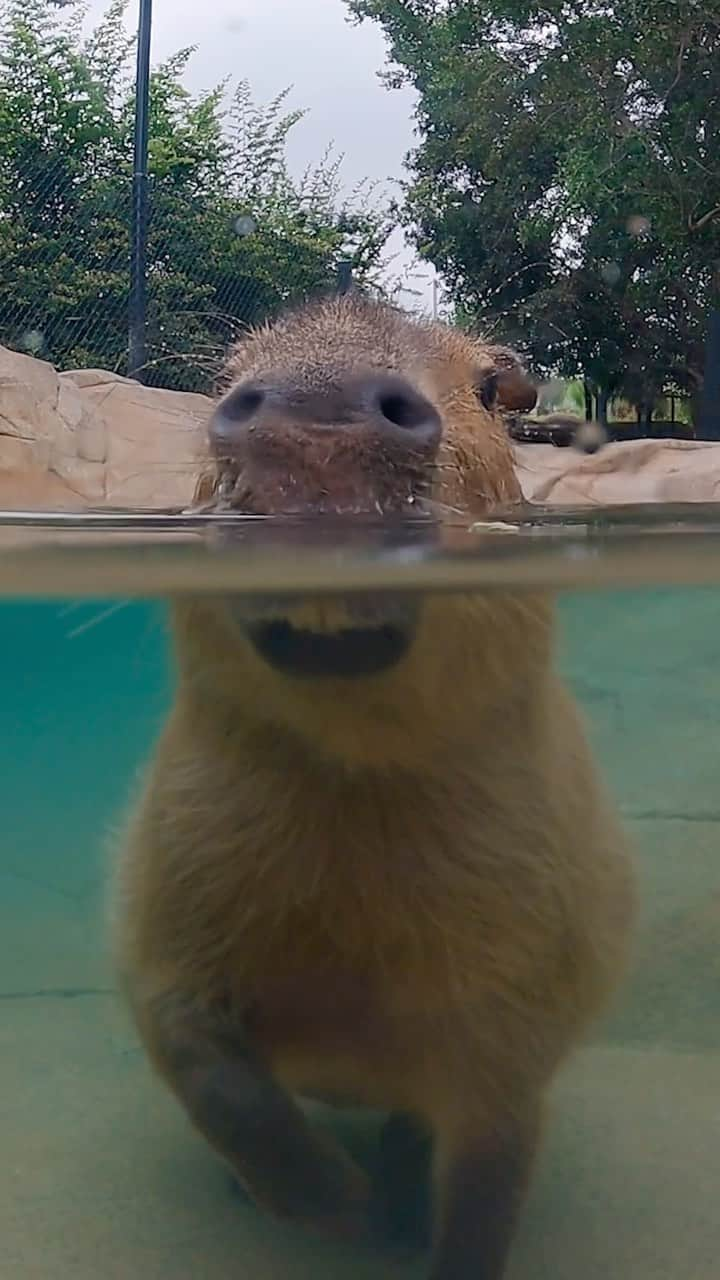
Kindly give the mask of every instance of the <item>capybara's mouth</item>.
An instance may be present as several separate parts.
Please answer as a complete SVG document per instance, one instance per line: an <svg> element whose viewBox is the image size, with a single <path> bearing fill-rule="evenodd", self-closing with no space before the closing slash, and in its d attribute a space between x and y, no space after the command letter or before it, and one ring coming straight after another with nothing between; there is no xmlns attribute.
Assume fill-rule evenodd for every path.
<svg viewBox="0 0 720 1280"><path fill-rule="evenodd" d="M325 632L295 627L285 619L253 623L247 631L256 651L270 666L286 675L309 678L356 678L377 674L397 665L411 644L411 628L393 624L365 627L351 627Z"/></svg>

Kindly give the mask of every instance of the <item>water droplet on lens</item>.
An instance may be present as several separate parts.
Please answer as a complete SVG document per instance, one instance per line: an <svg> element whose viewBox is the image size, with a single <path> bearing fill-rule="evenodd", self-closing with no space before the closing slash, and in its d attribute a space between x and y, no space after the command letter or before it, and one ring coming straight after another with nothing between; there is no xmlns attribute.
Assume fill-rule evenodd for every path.
<svg viewBox="0 0 720 1280"><path fill-rule="evenodd" d="M618 263L614 262L607 262L601 267L600 274L602 279L607 285L612 286L616 285L620 279L621 275L621 269Z"/></svg>
<svg viewBox="0 0 720 1280"><path fill-rule="evenodd" d="M43 333L39 330L29 330L22 335L21 342L22 347L31 354L36 355L40 353L45 346L45 338Z"/></svg>
<svg viewBox="0 0 720 1280"><path fill-rule="evenodd" d="M247 236L253 234L257 228L256 219L251 215L245 214L240 216L235 220L234 227L236 233L240 236Z"/></svg>
<svg viewBox="0 0 720 1280"><path fill-rule="evenodd" d="M651 229L651 220L646 216L637 214L631 216L627 222L627 230L630 235L637 237L647 235Z"/></svg>

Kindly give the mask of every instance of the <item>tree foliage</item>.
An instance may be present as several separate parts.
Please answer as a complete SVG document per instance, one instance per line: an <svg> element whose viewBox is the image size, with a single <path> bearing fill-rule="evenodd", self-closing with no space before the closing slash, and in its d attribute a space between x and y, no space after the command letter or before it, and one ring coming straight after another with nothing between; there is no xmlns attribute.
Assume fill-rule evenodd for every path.
<svg viewBox="0 0 720 1280"><path fill-rule="evenodd" d="M242 326L267 317L285 303L334 286L340 260L350 258L358 282L378 285L389 227L386 214L375 206L373 188L365 186L342 198L339 161L329 153L299 181L291 179L285 160L287 138L303 113L287 111L285 93L265 108L257 108L244 81L233 89L225 83L195 99L183 86L183 74L193 50L183 50L152 72L149 179L149 380L189 390L208 386L226 343ZM0 342L27 347L64 368L95 365L123 372L126 367L134 110L133 43L124 23L126 0L113 0L99 27L86 38L83 33L84 8L72 0L60 19L54 0L12 0L4 7L0 41Z"/></svg>
<svg viewBox="0 0 720 1280"><path fill-rule="evenodd" d="M709 309L720 301L720 0L379 0L347 0L355 16L380 21L389 40L392 65L386 77L390 86L409 81L418 92L419 145L411 156L404 217L419 248L442 270L464 314L525 347L541 369L583 375L606 393L622 392L638 405L650 405L661 387L669 384L694 395L702 382L703 344Z"/></svg>

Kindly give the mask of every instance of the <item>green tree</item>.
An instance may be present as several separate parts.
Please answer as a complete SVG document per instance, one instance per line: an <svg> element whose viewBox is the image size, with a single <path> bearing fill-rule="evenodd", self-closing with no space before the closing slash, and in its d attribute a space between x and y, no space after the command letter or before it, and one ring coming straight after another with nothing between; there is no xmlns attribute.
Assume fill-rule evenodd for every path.
<svg viewBox="0 0 720 1280"><path fill-rule="evenodd" d="M445 0L347 0L354 16L380 21L389 40L392 61L387 84L411 83L417 91L420 143L412 155L403 216L419 249L443 272L464 315L524 347L541 370L583 375L603 396L622 392L646 410L664 385L696 396L702 386L704 337L709 309L720 304L720 8L719 0Z"/></svg>
<svg viewBox="0 0 720 1280"><path fill-rule="evenodd" d="M243 326L267 317L283 305L333 286L341 259L350 258L358 283L379 288L389 221L367 184L343 198L339 161L329 154L299 182L290 178L285 159L287 136L303 113L286 111L284 93L266 108L256 108L244 81L233 90L226 83L194 99L183 86L183 74L193 50L183 50L153 71L151 87L148 284L149 381L184 389L205 389L211 384L227 343ZM54 0L13 0L5 7L0 40L0 341L39 353L61 367L94 366L126 371L134 102L133 47L124 24L126 0L114 0L99 27L86 40L82 33L83 8L73 0L59 23Z"/></svg>

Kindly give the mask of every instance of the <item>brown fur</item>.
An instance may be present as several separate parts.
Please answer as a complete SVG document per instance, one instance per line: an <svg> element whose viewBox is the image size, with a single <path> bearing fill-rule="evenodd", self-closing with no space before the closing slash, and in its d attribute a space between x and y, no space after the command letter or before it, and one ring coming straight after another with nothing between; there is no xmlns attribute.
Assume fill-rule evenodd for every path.
<svg viewBox="0 0 720 1280"><path fill-rule="evenodd" d="M500 1277L534 1146L541 1100L554 1071L602 1006L622 971L632 910L632 887L621 830L600 785L575 706L553 671L553 602L534 594L495 594L424 600L413 647L397 668L361 680L293 680L269 668L251 647L225 601L181 601L172 605L179 687L119 868L116 941L121 972L149 1054L177 1092L176 1060L166 1050L157 1010L175 999L213 1026L214 1046L243 1030L259 1059L287 1093L323 1096L415 1116L434 1136L437 1194L435 1280ZM295 383L316 383L368 365L401 372L440 409L445 434L426 489L441 509L460 507L474 517L519 495L500 415L478 399L478 388L493 368L491 349L442 327L416 325L391 310L347 298L287 319L247 340L230 358L229 383L280 368ZM342 626L346 605L309 601L287 614L319 630ZM231 470L224 496L248 495L242 460L225 458L205 495ZM358 1170L337 1160L337 1181L348 1201L363 1201L368 1191ZM363 506L387 482L364 455ZM311 467L300 482L301 497L312 507L317 479ZM267 1196L251 1170L246 1179L259 1198L277 1208L282 1197ZM280 501L283 486L270 485L262 501Z"/></svg>

